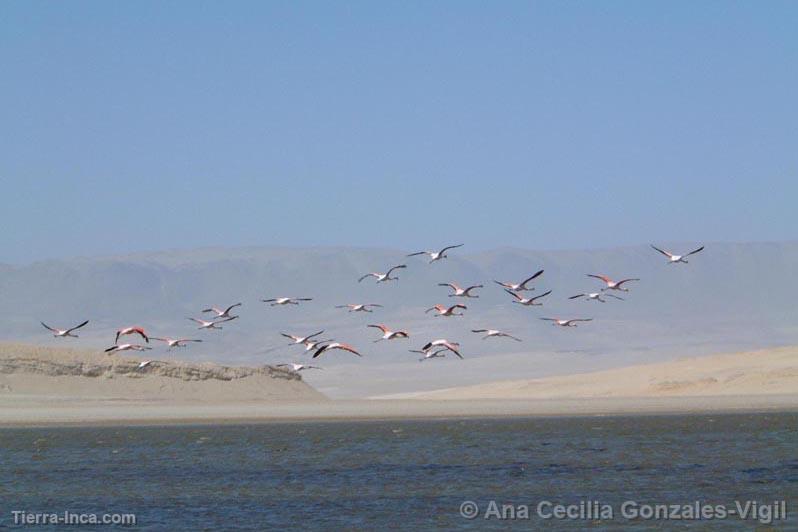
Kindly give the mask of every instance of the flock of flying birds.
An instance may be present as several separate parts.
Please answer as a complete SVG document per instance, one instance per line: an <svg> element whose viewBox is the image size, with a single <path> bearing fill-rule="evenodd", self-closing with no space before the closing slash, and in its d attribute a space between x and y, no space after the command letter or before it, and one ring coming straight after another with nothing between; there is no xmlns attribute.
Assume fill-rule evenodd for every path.
<svg viewBox="0 0 798 532"><path fill-rule="evenodd" d="M117 330L114 344L103 351L109 354L125 351L150 351L150 346L133 343L118 343L121 336L137 335L148 344L151 339L165 343L168 349L183 347L190 343L202 342L202 339L161 337L149 336L143 327L131 326ZM320 331L304 336L279 333L292 341L287 345L303 345L305 352L313 351L313 360L325 353L336 350L346 351L358 356L362 356L360 352L350 344L319 338L325 331ZM536 290L529 284L543 274L545 270L540 270L518 283L493 280L513 298L512 303L528 306L542 306L539 300L551 294L551 290L532 297L525 297L523 293ZM627 278L616 281L605 275L587 274L587 276L601 281L605 285L597 292L579 293L568 298L572 300L583 298L588 301L606 302L606 298L624 299L611 292L629 292L625 284L641 280L637 278ZM209 307L200 312L212 315L210 320L188 317L202 330L221 330L222 324L239 318L231 312L243 303L236 303L225 308ZM462 359L458 342L440 338L428 342L419 349L409 351L423 355L419 361L444 357L449 352ZM372 277L379 283L398 280L398 271L408 266L400 263L384 272L371 272L359 277L358 283ZM427 309L426 313L434 312L435 317L461 316L468 306L459 303L449 306L438 304ZM482 284L465 287L452 282L438 284L452 289L448 297L479 298L473 291L484 288ZM366 326L380 330L382 335L373 342L410 338L409 332L402 330L393 330L383 324L370 324ZM427 255L431 264L448 257L447 252L464 245L460 244L443 247L440 251L423 251L412 253L406 257ZM674 254L652 245L653 249L667 257L669 264L688 263L687 257L703 251L704 245L683 255ZM561 327L577 327L578 323L592 321L592 318L567 318L540 317L540 319ZM89 324L87 320L69 329L58 329L41 322L57 338L78 338L74 332ZM520 338L496 329L471 329L473 333L483 334L482 339L505 338L521 342ZM273 306L299 305L313 298L279 297L260 300ZM383 305L358 303L335 306L353 312L371 313L373 308L381 308ZM278 364L278 367L288 367L295 371L322 368L299 363ZM139 365L140 369L152 364L152 360L144 360Z"/></svg>

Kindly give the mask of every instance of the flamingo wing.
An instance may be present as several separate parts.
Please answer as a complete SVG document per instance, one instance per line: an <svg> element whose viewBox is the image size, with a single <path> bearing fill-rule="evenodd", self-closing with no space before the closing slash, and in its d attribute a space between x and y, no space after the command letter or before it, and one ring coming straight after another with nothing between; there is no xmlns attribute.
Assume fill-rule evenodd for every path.
<svg viewBox="0 0 798 532"><path fill-rule="evenodd" d="M406 268L406 265L402 264L400 265L398 265L391 268L387 271L386 275L390 275L394 270L399 269Z"/></svg>
<svg viewBox="0 0 798 532"><path fill-rule="evenodd" d="M670 258L673 256L672 254L657 247L652 244L651 243L651 247L655 250L667 257Z"/></svg>
<svg viewBox="0 0 798 532"><path fill-rule="evenodd" d="M685 257L688 256L701 252L704 248L704 246L701 246L701 247L690 252L685 255Z"/></svg>
<svg viewBox="0 0 798 532"><path fill-rule="evenodd" d="M673 254L669 253L663 249L659 249L658 247L653 244L650 246L664 255L669 258L673 257Z"/></svg>
<svg viewBox="0 0 798 532"><path fill-rule="evenodd" d="M40 322L45 328L53 332L57 333L59 332L58 330L53 328L49 326L43 322Z"/></svg>
<svg viewBox="0 0 798 532"><path fill-rule="evenodd" d="M530 299L530 301L534 301L538 299L542 298L552 293L552 290L550 290L546 292Z"/></svg>
<svg viewBox="0 0 798 532"><path fill-rule="evenodd" d="M509 289L505 289L506 292L511 295L519 301L523 301L523 298L517 293Z"/></svg>
<svg viewBox="0 0 798 532"><path fill-rule="evenodd" d="M441 255L448 250L458 248L463 246L465 244L460 244L456 245L451 245L443 248L439 253L439 255Z"/></svg>
<svg viewBox="0 0 798 532"><path fill-rule="evenodd" d="M530 277L526 279L520 284L520 288L526 288L526 284L531 281L535 279L544 273L544 269L541 269Z"/></svg>
<svg viewBox="0 0 798 532"><path fill-rule="evenodd" d="M341 344L337 346L334 348L350 352L358 356L362 356L355 348L347 344Z"/></svg>
<svg viewBox="0 0 798 532"><path fill-rule="evenodd" d="M87 320L82 323L67 330L66 332L69 333L73 331L81 328L89 323L89 320Z"/></svg>

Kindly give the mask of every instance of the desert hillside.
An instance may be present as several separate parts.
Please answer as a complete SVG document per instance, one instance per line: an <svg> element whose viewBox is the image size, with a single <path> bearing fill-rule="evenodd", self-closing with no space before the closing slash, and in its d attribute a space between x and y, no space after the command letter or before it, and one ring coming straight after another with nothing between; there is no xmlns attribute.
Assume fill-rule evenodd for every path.
<svg viewBox="0 0 798 532"><path fill-rule="evenodd" d="M99 351L41 347L18 344L1 344L0 349L0 397L8 400L33 398L93 399L220 403L243 401L297 401L322 400L326 398L303 381L298 373L271 366L249 367L233 367L207 363L187 363L152 354L145 359L153 361L142 369L138 365L144 358L135 356L109 355Z"/></svg>
<svg viewBox="0 0 798 532"><path fill-rule="evenodd" d="M632 366L602 371L536 379L501 381L471 386L441 389L429 392L394 395L393 398L433 399L526 399L622 397L715 396L737 396L770 394L789 395L798 394L798 346L757 351L679 359L667 362Z"/></svg>

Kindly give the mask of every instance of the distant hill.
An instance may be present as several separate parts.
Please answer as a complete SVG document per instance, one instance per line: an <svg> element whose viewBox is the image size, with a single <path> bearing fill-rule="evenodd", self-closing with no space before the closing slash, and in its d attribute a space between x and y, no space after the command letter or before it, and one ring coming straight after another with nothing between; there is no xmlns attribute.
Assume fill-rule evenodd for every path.
<svg viewBox="0 0 798 532"><path fill-rule="evenodd" d="M327 400L324 396L303 382L299 374L282 368L268 366L250 367L230 367L207 363L197 364L166 360L154 357L148 366L139 367L142 357L110 355L89 350L41 347L17 344L0 344L0 401L6 406L16 404L27 407L42 401L50 401L53 408L76 401L96 400L113 402L128 401L181 403L185 402L221 404L235 402L257 402L270 403Z"/></svg>
<svg viewBox="0 0 798 532"><path fill-rule="evenodd" d="M318 389L333 396L372 395L464 385L510 378L529 378L571 371L587 371L683 355L722 352L798 343L798 242L778 243L708 243L704 252L691 258L689 265L671 265L647 246L575 251L540 251L505 248L469 254L468 247L452 251L449 259L431 265L422 257L406 258L406 250L347 248L267 248L203 249L108 257L53 260L24 265L0 265L0 340L100 349L113 343L113 330L132 323L146 327L153 335L202 337L204 342L165 356L232 364L258 364L307 359L301 348L288 348L279 332L309 333L326 328L325 336L355 344L366 355L362 360L343 352L332 353L317 360L326 370L306 376ZM538 293L552 288L542 307L526 308L513 304L493 279L519 281L542 267L546 272L534 283ZM586 273L604 273L614 278L639 277L624 301L592 302L567 300L570 295L599 289L601 284ZM198 331L186 318L211 305L222 306L241 301L240 317L217 332ZM439 336L461 341L466 360L434 360L421 363L407 349ZM464 302L469 307L464 318L434 318L423 311L435 303ZM373 344L378 332L364 327L372 322L410 330L411 339ZM398 283L376 285L370 278L358 284L358 276L406 262ZM85 319L92 320L76 340L53 339L38 321L63 328ZM436 283L485 284L478 299L447 298L448 289ZM559 329L537 319L542 316L593 317L594 321L572 330ZM281 295L314 297L313 301L298 307L272 308L258 300ZM502 328L525 339L523 343L494 339L483 341L470 328ZM385 306L371 314L348 313L333 306L353 302L379 303ZM694 243L656 243L675 250L691 249Z"/></svg>
<svg viewBox="0 0 798 532"><path fill-rule="evenodd" d="M645 364L594 372L534 379L503 381L417 393L388 396L394 398L461 400L496 399L542 399L627 397L631 398L681 396L693 397L722 396L785 395L798 396L798 348L792 346L759 351L686 358L652 364Z"/></svg>

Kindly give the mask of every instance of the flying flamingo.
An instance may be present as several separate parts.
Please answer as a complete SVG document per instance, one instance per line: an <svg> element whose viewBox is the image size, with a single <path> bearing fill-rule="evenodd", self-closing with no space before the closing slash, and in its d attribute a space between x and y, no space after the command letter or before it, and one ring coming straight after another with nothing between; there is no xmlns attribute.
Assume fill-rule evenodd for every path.
<svg viewBox="0 0 798 532"><path fill-rule="evenodd" d="M434 317L441 316L447 317L456 316L463 316L463 313L455 313L456 309L468 309L465 305L460 304L456 304L449 307L439 304L438 304L426 310L425 313L429 313L431 311L436 311Z"/></svg>
<svg viewBox="0 0 798 532"><path fill-rule="evenodd" d="M375 277L377 283L398 280L398 277L391 277L392 272L398 269L402 269L408 267L404 264L394 266L384 273L375 272L371 272L362 276L358 279L358 283L369 277Z"/></svg>
<svg viewBox="0 0 798 532"><path fill-rule="evenodd" d="M323 330L310 335L304 336L298 336L285 333L279 333L283 336L294 341L288 345L306 344L313 338L321 334L325 331Z"/></svg>
<svg viewBox="0 0 798 532"><path fill-rule="evenodd" d="M197 329L222 329L222 327L218 324L230 321L237 318L237 316L219 320L211 321L207 321L190 317L186 319L188 319L197 323L201 325Z"/></svg>
<svg viewBox="0 0 798 532"><path fill-rule="evenodd" d="M311 301L313 298L298 298L282 297L278 297L280 298L264 299L260 300L263 302L271 303L270 307L271 306L292 305L298 305L302 302L307 301Z"/></svg>
<svg viewBox="0 0 798 532"><path fill-rule="evenodd" d="M57 329L49 326L43 322L40 322L45 328L52 332L54 337L67 337L78 338L78 335L72 334L72 332L88 324L90 322L87 320L82 323L78 325L68 329Z"/></svg>
<svg viewBox="0 0 798 532"><path fill-rule="evenodd" d="M592 321L592 318L588 319L570 319L546 318L540 318L541 320L554 322L551 325L566 327L576 327L578 322L587 322Z"/></svg>
<svg viewBox="0 0 798 532"><path fill-rule="evenodd" d="M494 280L495 283L509 290L517 292L524 291L530 291L535 289L527 287L527 283L535 279L544 273L544 270L541 269L530 277L526 279L519 283L506 282L502 282Z"/></svg>
<svg viewBox="0 0 798 532"><path fill-rule="evenodd" d="M473 329L472 332L477 333L485 333L484 339L496 337L504 337L512 339L521 343L521 339L499 330L489 329Z"/></svg>
<svg viewBox="0 0 798 532"><path fill-rule="evenodd" d="M130 350L139 351L151 350L150 347L134 344L126 343L112 346L104 350L107 353L111 353L117 351L126 351Z"/></svg>
<svg viewBox="0 0 798 532"><path fill-rule="evenodd" d="M536 303L535 301L548 295L553 291L550 290L537 296L529 298L525 298L520 295L516 292L506 289L505 291L514 297L515 299L512 303L517 303L526 306L542 306L542 303Z"/></svg>
<svg viewBox="0 0 798 532"><path fill-rule="evenodd" d="M322 368L317 366L307 365L299 363L291 363L289 364L277 364L277 367L290 367L293 371L297 372L310 369L317 369L321 370Z"/></svg>
<svg viewBox="0 0 798 532"><path fill-rule="evenodd" d="M212 307L202 310L203 313L213 312L215 315L215 319L233 317L230 312L233 308L241 306L241 303L237 303L230 306L223 310L216 307Z"/></svg>
<svg viewBox="0 0 798 532"><path fill-rule="evenodd" d="M652 245L650 246L660 253L668 257L668 263L672 264L681 262L686 264L689 262L685 258L691 255L701 252L704 248L703 246L688 253L684 255L676 255L658 248Z"/></svg>
<svg viewBox="0 0 798 532"><path fill-rule="evenodd" d="M611 290L629 291L629 289L623 288L622 284L633 281L638 281L641 279L635 278L629 278L618 281L614 281L607 276L601 275L587 274L588 277L596 278L602 280L606 284L606 288L602 288L602 291Z"/></svg>
<svg viewBox="0 0 798 532"><path fill-rule="evenodd" d="M426 353L430 351L434 348L442 348L451 351L460 358L463 359L463 358L459 351L459 343L451 342L446 339L438 339L429 342L422 347L421 351Z"/></svg>
<svg viewBox="0 0 798 532"><path fill-rule="evenodd" d="M137 334L141 336L145 341L145 342L149 343L149 339L144 329L140 327L129 327L118 330L116 333L115 343L118 343L119 337L124 335Z"/></svg>
<svg viewBox="0 0 798 532"><path fill-rule="evenodd" d="M152 337L153 340L161 341L167 343L169 350L176 347L186 347L185 343L192 342L203 342L199 339L186 339L184 338L174 339L166 337Z"/></svg>
<svg viewBox="0 0 798 532"><path fill-rule="evenodd" d="M312 358L316 358L320 356L324 352L337 349L347 351L356 355L360 357L361 355L352 345L336 342L331 343L323 345L313 354Z"/></svg>
<svg viewBox="0 0 798 532"><path fill-rule="evenodd" d="M613 294L600 292L598 293L592 292L590 293L584 293L575 295L567 298L571 300L585 297L585 301L596 300L603 303L607 302L601 296L612 297L622 301L625 299L620 297Z"/></svg>
<svg viewBox="0 0 798 532"><path fill-rule="evenodd" d="M457 283L451 282L453 283L439 283L438 286L445 286L450 287L454 292L448 296L451 297L457 297L476 298L480 297L477 295L472 295L469 291L479 288L483 288L483 285L475 285L464 288L460 287Z"/></svg>
<svg viewBox="0 0 798 532"><path fill-rule="evenodd" d="M368 309L370 308L382 308L382 305L376 304L347 304L345 305L338 305L334 308L348 308L350 312L366 312L370 313L374 311Z"/></svg>
<svg viewBox="0 0 798 532"><path fill-rule="evenodd" d="M380 329L383 333L382 337L374 341L375 343L384 340L390 340L398 338L409 338L409 334L405 331L392 331L386 326L382 324L375 325L367 325L367 327L376 328Z"/></svg>
<svg viewBox="0 0 798 532"><path fill-rule="evenodd" d="M409 257L423 255L428 255L430 258L430 264L437 261L449 257L446 255L446 251L457 248L461 247L465 244L460 244L458 245L453 245L445 247L439 251L422 251L409 254L406 256Z"/></svg>

